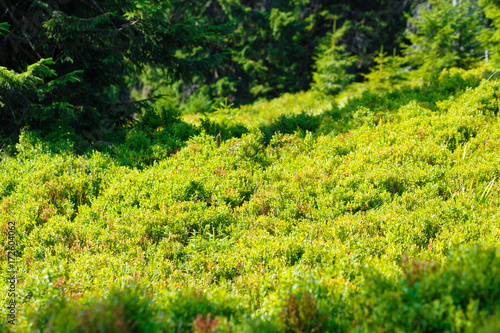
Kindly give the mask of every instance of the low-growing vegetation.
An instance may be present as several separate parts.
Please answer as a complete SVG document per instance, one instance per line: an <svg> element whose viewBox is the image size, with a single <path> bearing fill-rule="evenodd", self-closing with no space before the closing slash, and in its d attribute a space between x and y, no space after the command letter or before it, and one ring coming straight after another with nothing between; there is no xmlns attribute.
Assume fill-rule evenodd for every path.
<svg viewBox="0 0 500 333"><path fill-rule="evenodd" d="M19 311L16 324L17 331L71 332L343 332L347 331L494 332L500 329L500 219L499 214L500 128L498 119L500 80L484 81L493 71L485 70L444 72L431 83L376 96L366 92L345 105L317 114L278 115L268 125L243 127L238 135L225 136L204 130L192 136L179 151L165 152L137 169L130 161L135 148L140 157L158 148L140 136L148 131L138 131L126 139L131 148L113 156L101 151L79 156L63 150L58 152L26 131L19 140L15 155L3 154L0 164L0 218L6 233L8 220L16 223L18 281L16 286ZM0 297L7 297L8 282L1 280ZM153 117L141 125L159 128ZM14 327L4 323L1 330L9 331ZM7 258L2 259L2 270L7 270ZM223 126L214 120L211 126Z"/></svg>

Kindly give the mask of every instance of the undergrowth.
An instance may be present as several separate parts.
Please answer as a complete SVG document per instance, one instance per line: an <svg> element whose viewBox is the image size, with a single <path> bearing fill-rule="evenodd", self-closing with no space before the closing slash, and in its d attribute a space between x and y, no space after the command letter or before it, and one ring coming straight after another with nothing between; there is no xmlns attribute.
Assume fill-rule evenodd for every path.
<svg viewBox="0 0 500 333"><path fill-rule="evenodd" d="M95 152L82 156L53 149L26 130L16 148L16 155L3 153L0 163L0 218L3 222L1 252L7 252L8 221L16 222L17 305L19 310L15 330L22 332L346 332L369 331L496 332L500 327L500 219L499 212L500 128L498 121L500 82L494 79L474 90L489 73L449 71L422 86L406 87L381 95L367 92L343 105L320 113L310 112L279 115L266 125L239 127L227 120L230 131L215 120L205 120L203 132L177 122L167 122L168 114L148 114L117 152ZM8 281L1 279L0 299L7 299ZM168 133L178 133L176 143L161 134L168 125ZM3 272L8 269L7 255L1 261ZM14 330L14 326L2 324L2 331Z"/></svg>

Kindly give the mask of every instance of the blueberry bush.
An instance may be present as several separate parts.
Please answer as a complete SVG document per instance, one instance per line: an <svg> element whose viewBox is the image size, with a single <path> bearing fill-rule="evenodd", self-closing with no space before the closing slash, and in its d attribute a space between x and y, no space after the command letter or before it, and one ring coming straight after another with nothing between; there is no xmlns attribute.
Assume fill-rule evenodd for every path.
<svg viewBox="0 0 500 333"><path fill-rule="evenodd" d="M162 137L154 131L164 125L143 121L152 130L134 129L116 155L96 151L82 156L53 149L25 130L13 154L2 153L0 164L0 189L1 253L8 252L8 222L16 222L16 297L18 313L15 326L3 322L1 331L44 332L497 332L500 328L500 125L499 120L500 80L484 80L493 71L483 70L449 70L421 85L404 86L383 94L366 91L341 106L334 101L316 100L311 92L249 107L229 120L228 109L205 121L203 131L189 127L173 129L193 133L176 151L165 152L153 143ZM286 113L287 102L294 98L311 107ZM246 119L263 114L267 104L267 120L243 127ZM0 279L0 298L6 300L10 282ZM2 273L7 274L8 256L1 256Z"/></svg>

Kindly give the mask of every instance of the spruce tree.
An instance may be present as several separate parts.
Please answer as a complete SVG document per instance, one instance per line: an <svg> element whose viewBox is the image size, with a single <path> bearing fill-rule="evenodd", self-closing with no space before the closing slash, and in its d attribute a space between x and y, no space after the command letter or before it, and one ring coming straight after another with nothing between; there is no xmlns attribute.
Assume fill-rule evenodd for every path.
<svg viewBox="0 0 500 333"><path fill-rule="evenodd" d="M239 27L234 38L226 38L224 43L231 52L231 57L213 70L212 75L198 75L195 79L178 81L170 85L176 92L162 88L162 92L174 95L181 100L185 112L210 111L210 100L216 105L226 97L237 105L249 103L258 98L274 98L285 92L295 92L309 89L313 80L312 74L316 47L332 28L332 17L338 17L338 27L346 21L351 21L352 25L345 33L343 40L349 53L358 56L357 65L350 70L364 74L373 63L371 55L383 45L391 49L398 46L403 40L406 27L406 17L402 14L413 7L412 1L376 0L372 1L352 0L331 1L323 0L306 1L300 0L267 0L257 1L221 0L207 2L201 1L180 2L185 6L180 6L176 2L176 12L183 16L195 18L203 24L210 25L232 21ZM143 87L151 89L152 85L146 82ZM155 81L154 76L144 81ZM143 90L138 82L139 89Z"/></svg>
<svg viewBox="0 0 500 333"><path fill-rule="evenodd" d="M354 75L348 74L347 70L356 62L356 57L352 56L347 53L345 44L340 44L339 42L349 26L349 23L345 23L340 29L336 29L336 21L332 32L328 33L317 48L317 52L314 58L315 62L314 64L313 81L312 87L321 92L327 94L336 94L354 78Z"/></svg>
<svg viewBox="0 0 500 333"><path fill-rule="evenodd" d="M1 117L15 123L17 130L25 126L45 134L57 132L61 135L68 132L77 137L84 137L89 132L106 125L106 133L112 133L111 129L118 129L131 120L144 104L131 102L127 78L137 76L148 66L163 68L167 76L178 78L209 71L223 55L220 51L208 56L198 57L192 50L214 48L220 45L222 37L233 29L229 25L203 26L194 21L177 16L174 12L174 1L157 1L151 0L129 1L103 0L81 1L46 1L30 0L24 1L6 0L0 2L1 20L10 25L10 32L1 40L0 65L21 74L31 64L37 63L42 59L52 58L54 62L51 66L60 79L78 72L82 81L69 83L56 90L47 91L41 107L30 99L16 110L23 113L23 117L18 117L3 106L0 110ZM60 126L61 111L73 109L72 117L65 128ZM13 93L24 94L24 90L15 90ZM48 84L46 76L43 83Z"/></svg>
<svg viewBox="0 0 500 333"><path fill-rule="evenodd" d="M481 13L475 0L463 0L453 3L447 0L431 0L426 3L420 4L416 11L416 16L408 18L413 27L407 30L407 34L410 44L405 46L405 53L411 65L417 68L416 75L420 77L439 72L443 69L452 67L469 68L475 65L484 51L478 38L482 27L481 20Z"/></svg>
<svg viewBox="0 0 500 333"><path fill-rule="evenodd" d="M497 1L489 0L479 0L479 4L481 7L487 20L488 20L487 24L481 32L479 38L482 42L485 47L485 59L491 58L492 62L498 67L500 64L500 6Z"/></svg>
<svg viewBox="0 0 500 333"><path fill-rule="evenodd" d="M405 63L405 59L402 57L397 55L395 48L393 51L393 55L389 56L381 47L380 51L374 58L375 64L371 69L369 73L363 75L366 81L366 85L373 90L383 92L392 89L396 87L407 79L408 73L403 67Z"/></svg>

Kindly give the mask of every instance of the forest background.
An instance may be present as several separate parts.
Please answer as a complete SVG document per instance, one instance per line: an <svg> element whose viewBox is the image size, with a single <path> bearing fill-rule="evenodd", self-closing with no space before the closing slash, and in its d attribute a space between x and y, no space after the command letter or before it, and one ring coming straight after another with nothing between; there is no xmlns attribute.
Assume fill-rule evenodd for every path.
<svg viewBox="0 0 500 333"><path fill-rule="evenodd" d="M79 153L97 149L114 153L128 139L129 145L155 143L170 151L176 151L187 138L203 130L216 134L221 131L231 137L243 130L212 123L206 115L228 105L238 106L310 89L323 96L333 96L352 83L371 82L358 86L358 90L386 90L403 82L420 82L445 68L456 67L469 69L485 61L496 64L499 54L495 51L499 42L499 6L492 0L432 1L398 1L394 0L364 1L234 1L121 1L95 0L5 1L0 3L2 9L1 22L0 140L4 151L12 151L23 129L46 141L66 146ZM180 121L178 116L196 113L202 115L197 128Z"/></svg>

